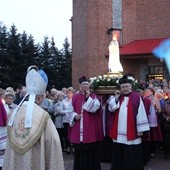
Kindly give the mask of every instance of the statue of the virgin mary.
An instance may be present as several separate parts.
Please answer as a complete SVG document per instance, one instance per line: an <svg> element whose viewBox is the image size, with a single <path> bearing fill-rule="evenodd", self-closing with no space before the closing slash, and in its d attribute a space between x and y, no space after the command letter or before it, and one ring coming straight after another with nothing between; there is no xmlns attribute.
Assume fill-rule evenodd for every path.
<svg viewBox="0 0 170 170"><path fill-rule="evenodd" d="M109 73L119 73L123 72L123 68L120 62L119 47L119 45L117 39L117 35L113 32L112 33L113 35L111 43L110 41L109 50L109 64L108 62Z"/></svg>

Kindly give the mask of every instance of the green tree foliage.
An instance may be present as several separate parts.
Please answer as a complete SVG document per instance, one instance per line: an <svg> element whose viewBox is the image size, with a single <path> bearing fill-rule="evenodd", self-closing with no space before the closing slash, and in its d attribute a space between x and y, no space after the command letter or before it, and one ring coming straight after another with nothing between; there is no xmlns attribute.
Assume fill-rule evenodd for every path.
<svg viewBox="0 0 170 170"><path fill-rule="evenodd" d="M64 41L63 48L60 52L60 54L58 58L58 64L59 62L58 66L61 66L57 69L60 71L60 77L58 77L62 80L63 79L62 84L59 86L64 86L66 87L71 86L71 78L72 78L70 73L72 72L71 65L72 61L71 58L71 54L70 43L69 45L67 37ZM64 79L62 78L64 77Z"/></svg>
<svg viewBox="0 0 170 170"><path fill-rule="evenodd" d="M7 44L6 46L7 54L4 59L3 65L3 83L6 85L12 86L12 84L16 82L20 82L23 81L23 76L24 78L23 72L24 74L23 70L22 73L19 66L21 63L20 62L21 61L20 50L21 50L20 45L20 35L17 31L16 27L13 25L12 25L9 32L7 34ZM15 72L19 73L20 71L21 73L16 75ZM20 63L20 64L18 66L18 63Z"/></svg>
<svg viewBox="0 0 170 170"><path fill-rule="evenodd" d="M35 44L33 36L31 35L28 36L25 31L22 34L17 32L17 29L15 25L12 25L8 32L7 28L1 22L0 24L0 81L0 87L5 88L11 86L15 88L21 85L25 85L25 77L28 66L32 65L36 65L40 68L44 69L48 76L49 80L49 84L48 88L51 88L54 84L57 89L61 89L63 87L67 87L71 86L71 52L70 45L67 38L65 39L62 50L58 50L56 46L55 48L55 43L53 37L50 41L48 37L44 37L44 42L41 44Z"/></svg>
<svg viewBox="0 0 170 170"><path fill-rule="evenodd" d="M39 46L34 44L34 40L32 35L29 36L29 38L25 32L23 32L23 34L21 36L21 56L22 60L24 57L23 66L24 68L29 66L30 65L35 64L38 56L39 54Z"/></svg>
<svg viewBox="0 0 170 170"><path fill-rule="evenodd" d="M44 69L48 76L49 80L49 85L54 85L56 80L55 79L56 75L55 74L55 58L56 58L58 53L52 50L51 43L48 39L48 37L46 37L45 36L44 41L42 45L41 52L39 56L39 60L38 63L42 63L40 65L40 67ZM53 48L55 48L54 46Z"/></svg>
<svg viewBox="0 0 170 170"><path fill-rule="evenodd" d="M0 82L2 82L4 77L3 75L5 74L6 67L5 62L6 64L6 59L9 55L8 54L7 47L7 43L8 39L7 36L8 32L7 34L7 28L2 24L4 23L0 23Z"/></svg>
<svg viewBox="0 0 170 170"><path fill-rule="evenodd" d="M49 63L48 66L49 66L47 72L47 74L49 75L49 79L50 81L49 83L52 87L53 85L59 89L60 89L58 85L58 76L57 63L57 59L59 55L59 53L58 49L55 45L54 39L52 37L50 44L50 54L51 54L49 59L48 62Z"/></svg>

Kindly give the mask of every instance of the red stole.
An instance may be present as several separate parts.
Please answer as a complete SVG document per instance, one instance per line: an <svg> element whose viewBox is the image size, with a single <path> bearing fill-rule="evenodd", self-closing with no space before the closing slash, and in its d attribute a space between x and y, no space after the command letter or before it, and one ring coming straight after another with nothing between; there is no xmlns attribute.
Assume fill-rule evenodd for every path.
<svg viewBox="0 0 170 170"><path fill-rule="evenodd" d="M137 95L133 92L131 92L129 96L129 99L127 107L127 140L133 140L137 138L136 119L137 112L140 100L139 95ZM109 134L111 138L116 140L117 139L118 127L118 121L119 113L119 109L117 109L114 114L113 125ZM124 99L124 97L125 96L121 95L119 101L120 103L120 107Z"/></svg>
<svg viewBox="0 0 170 170"><path fill-rule="evenodd" d="M6 126L7 120L7 116L6 111L1 100L0 101L0 126Z"/></svg>

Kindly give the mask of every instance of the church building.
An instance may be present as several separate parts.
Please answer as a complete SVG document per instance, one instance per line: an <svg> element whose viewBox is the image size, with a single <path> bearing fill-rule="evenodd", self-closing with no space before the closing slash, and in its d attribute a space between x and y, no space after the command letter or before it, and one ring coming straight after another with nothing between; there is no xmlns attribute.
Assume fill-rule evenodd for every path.
<svg viewBox="0 0 170 170"><path fill-rule="evenodd" d="M120 49L120 61L123 67L123 75L128 73L133 74L136 79L148 81L150 79L169 79L165 63L159 59L152 55L152 50L160 44L164 40L170 37L170 21L169 23L170 5L169 0L122 0L73 0L72 33L72 86L78 88L78 78L83 75L87 75L87 78L107 74L108 72L109 49L108 48L112 38L111 32L113 31L117 33L119 38L118 40Z"/></svg>

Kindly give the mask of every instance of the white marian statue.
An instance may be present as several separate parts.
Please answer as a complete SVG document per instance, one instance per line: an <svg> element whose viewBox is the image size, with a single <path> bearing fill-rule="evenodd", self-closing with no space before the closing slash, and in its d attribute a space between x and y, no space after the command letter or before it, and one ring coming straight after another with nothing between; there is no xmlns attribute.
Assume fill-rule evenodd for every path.
<svg viewBox="0 0 170 170"><path fill-rule="evenodd" d="M111 73L118 73L123 72L123 68L120 62L119 48L119 44L118 43L116 34L113 33L113 37L111 43L110 41L109 50L109 61L108 66L110 74Z"/></svg>

